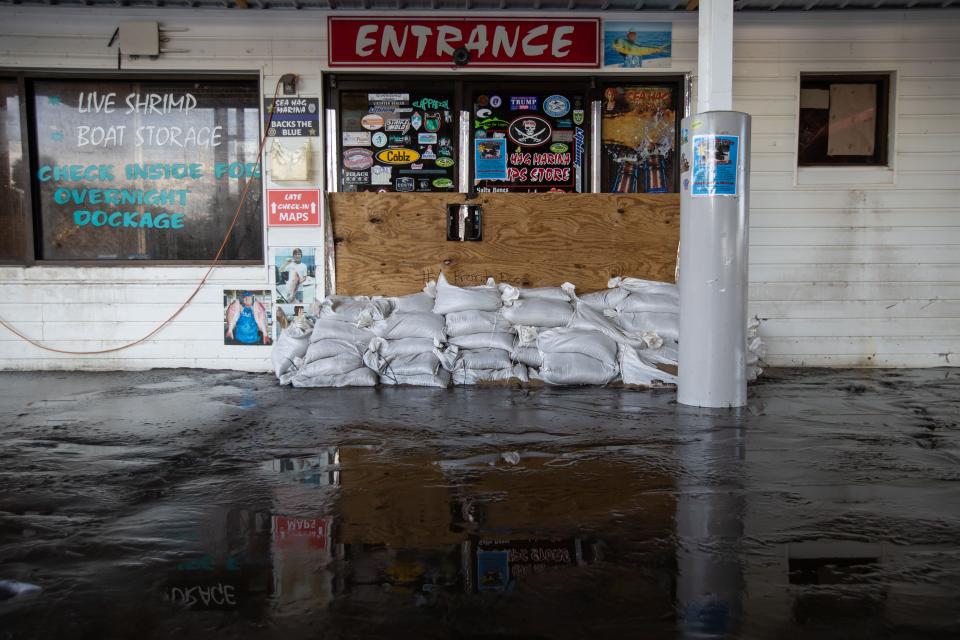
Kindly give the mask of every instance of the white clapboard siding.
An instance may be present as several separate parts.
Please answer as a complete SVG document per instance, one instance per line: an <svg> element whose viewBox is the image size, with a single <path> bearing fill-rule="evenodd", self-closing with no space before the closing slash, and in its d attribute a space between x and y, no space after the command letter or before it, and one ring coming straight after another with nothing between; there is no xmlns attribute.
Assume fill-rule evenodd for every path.
<svg viewBox="0 0 960 640"><path fill-rule="evenodd" d="M960 362L960 168L960 10L898 12L744 12L736 15L734 56L734 106L752 115L750 312L762 318L768 364L816 366L945 366ZM168 31L170 52L157 60L123 60L124 71L234 71L260 74L267 96L283 73L297 73L301 95L321 96L327 44L325 12L256 12L222 11L56 9L56 21L48 9L4 7L0 30L0 68L116 70L116 54L104 44L119 20L158 20ZM200 267L86 268L45 266L27 268L0 267L0 315L28 335L60 348L79 350L112 347L145 334L177 309L204 273ZM894 72L892 170L837 169L799 172L795 166L799 73ZM268 289L266 266L218 268L187 310L154 338L127 351L100 356L68 356L39 351L0 327L0 369L135 369L176 366L268 370L268 348L222 345L222 291L226 288ZM673 72L696 72L697 15L689 13L652 14L604 13L607 20L642 18L673 22ZM269 244L322 243L320 230L271 229ZM318 176L322 170L323 141L318 139L313 157ZM540 76L568 76L567 69L538 71ZM457 71L461 76L489 71L471 67Z"/></svg>

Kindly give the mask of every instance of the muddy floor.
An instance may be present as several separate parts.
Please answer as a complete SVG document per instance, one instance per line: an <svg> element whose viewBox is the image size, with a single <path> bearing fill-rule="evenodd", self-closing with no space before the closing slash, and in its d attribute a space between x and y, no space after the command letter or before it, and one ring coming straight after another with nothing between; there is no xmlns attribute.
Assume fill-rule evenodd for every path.
<svg viewBox="0 0 960 640"><path fill-rule="evenodd" d="M508 389L504 388L304 390L280 388L266 375L180 370L137 373L0 373L0 638L684 638L960 638L960 369L910 371L774 370L751 389L749 409L739 412L698 411L676 405L674 393L599 389Z"/></svg>

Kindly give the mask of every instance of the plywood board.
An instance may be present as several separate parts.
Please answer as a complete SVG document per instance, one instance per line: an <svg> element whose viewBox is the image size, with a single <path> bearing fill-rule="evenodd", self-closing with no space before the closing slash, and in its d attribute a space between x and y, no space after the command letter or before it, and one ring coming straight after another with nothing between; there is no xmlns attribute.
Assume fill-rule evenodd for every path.
<svg viewBox="0 0 960 640"><path fill-rule="evenodd" d="M580 292L603 289L611 276L626 275L673 282L679 238L679 194L483 194L474 201L483 205L483 240L478 242L451 242L446 240L446 204L464 202L461 194L404 194L342 193L329 195L336 249L337 293L349 295L401 295L416 292L443 270L450 281L463 286L483 283L487 277L527 287L559 285L570 280Z"/></svg>

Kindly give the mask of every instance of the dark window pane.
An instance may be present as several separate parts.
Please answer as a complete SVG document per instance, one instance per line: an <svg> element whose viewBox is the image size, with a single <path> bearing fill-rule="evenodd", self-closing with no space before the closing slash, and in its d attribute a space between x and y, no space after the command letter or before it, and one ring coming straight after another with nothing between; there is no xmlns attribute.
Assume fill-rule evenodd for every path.
<svg viewBox="0 0 960 640"><path fill-rule="evenodd" d="M256 166L260 129L259 93L257 81L179 80L38 80L33 83L37 157L35 162L43 260L98 259L206 260L213 257L237 209L247 176L254 178L239 219L222 258L228 260L262 260L262 212L259 170Z"/></svg>
<svg viewBox="0 0 960 640"><path fill-rule="evenodd" d="M559 89L555 91L527 89L517 85L501 85L472 91L472 106L473 126L472 145L474 180L478 192L586 192L586 163L587 135L590 125L586 97L581 91Z"/></svg>
<svg viewBox="0 0 960 640"><path fill-rule="evenodd" d="M400 90L343 91L340 95L340 192L407 192L456 191L457 182L455 121L451 94L408 87Z"/></svg>
<svg viewBox="0 0 960 640"><path fill-rule="evenodd" d="M888 78L873 76L801 77L801 87L798 134L798 161L800 166L839 165L887 165L887 126Z"/></svg>
<svg viewBox="0 0 960 640"><path fill-rule="evenodd" d="M17 80L12 79L0 79L0 230L0 260L5 261L23 260L26 246L25 233L29 218L26 214L25 207L28 186L23 165L23 150L21 139L20 105Z"/></svg>
<svg viewBox="0 0 960 640"><path fill-rule="evenodd" d="M674 86L609 86L604 89L601 112L603 193L668 193L676 191L675 164L677 131L676 94Z"/></svg>

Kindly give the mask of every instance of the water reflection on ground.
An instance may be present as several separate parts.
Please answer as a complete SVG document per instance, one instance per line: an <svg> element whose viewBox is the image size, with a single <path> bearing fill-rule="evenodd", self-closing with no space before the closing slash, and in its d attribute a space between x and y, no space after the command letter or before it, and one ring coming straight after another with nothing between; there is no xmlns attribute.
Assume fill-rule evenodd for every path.
<svg viewBox="0 0 960 640"><path fill-rule="evenodd" d="M951 371L844 372L778 371L752 390L750 408L740 412L699 411L677 406L670 392L641 393L611 389L361 389L325 392L279 389L265 376L183 371L134 374L0 375L0 638L67 637L394 637L461 638L703 637L810 638L952 637L960 634L960 434L960 377Z"/></svg>

